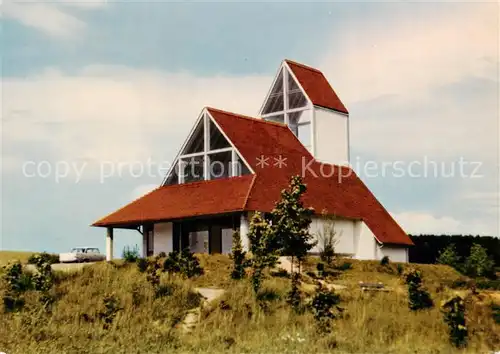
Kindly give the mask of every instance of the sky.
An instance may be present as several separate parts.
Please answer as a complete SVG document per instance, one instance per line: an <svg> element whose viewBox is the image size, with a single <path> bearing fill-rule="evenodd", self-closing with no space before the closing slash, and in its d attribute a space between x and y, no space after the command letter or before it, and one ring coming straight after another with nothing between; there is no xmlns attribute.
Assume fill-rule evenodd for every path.
<svg viewBox="0 0 500 354"><path fill-rule="evenodd" d="M148 173L139 174L138 163L172 161L204 105L256 116L282 59L292 59L321 69L349 111L351 162L356 172L408 233L499 235L499 8L496 2L315 2L219 2L21 1L4 0L2 6L2 104L2 169L0 249L62 252L77 246L105 247L105 229L89 227L93 222L161 184L166 171L154 163ZM141 244L141 235L135 231L115 232L115 254L120 254L125 245ZM375 172L365 167L372 162L379 166Z"/></svg>

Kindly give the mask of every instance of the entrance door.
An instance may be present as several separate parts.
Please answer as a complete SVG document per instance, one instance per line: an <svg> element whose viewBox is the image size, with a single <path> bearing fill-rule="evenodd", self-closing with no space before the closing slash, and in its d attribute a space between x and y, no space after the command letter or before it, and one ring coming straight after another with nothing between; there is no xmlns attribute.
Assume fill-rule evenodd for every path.
<svg viewBox="0 0 500 354"><path fill-rule="evenodd" d="M217 225L211 225L210 228L210 247L209 252L212 254L216 253L220 253L222 252L221 245L221 227Z"/></svg>

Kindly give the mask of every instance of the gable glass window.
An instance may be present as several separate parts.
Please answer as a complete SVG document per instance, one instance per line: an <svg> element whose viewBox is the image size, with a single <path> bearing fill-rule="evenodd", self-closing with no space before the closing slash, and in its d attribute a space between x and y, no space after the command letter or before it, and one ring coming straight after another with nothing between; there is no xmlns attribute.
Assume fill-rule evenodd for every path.
<svg viewBox="0 0 500 354"><path fill-rule="evenodd" d="M181 151L180 155L164 180L163 185L167 185L194 182L204 180L226 178L250 173L249 169L233 147L208 114L203 114ZM232 167L240 165L239 167Z"/></svg>
<svg viewBox="0 0 500 354"><path fill-rule="evenodd" d="M261 112L263 119L270 121L286 124L307 149L311 150L311 108L308 101L301 88L287 67L283 66L280 71L268 97Z"/></svg>
<svg viewBox="0 0 500 354"><path fill-rule="evenodd" d="M205 176L205 164L204 155L199 156L195 156L188 158L184 159L180 159L180 164L181 178L184 183L197 181L204 180Z"/></svg>
<svg viewBox="0 0 500 354"><path fill-rule="evenodd" d="M283 70L278 76L276 80L266 103L263 110L263 114L268 114L270 113L283 111L284 107L284 103L283 96L284 98L283 87Z"/></svg>

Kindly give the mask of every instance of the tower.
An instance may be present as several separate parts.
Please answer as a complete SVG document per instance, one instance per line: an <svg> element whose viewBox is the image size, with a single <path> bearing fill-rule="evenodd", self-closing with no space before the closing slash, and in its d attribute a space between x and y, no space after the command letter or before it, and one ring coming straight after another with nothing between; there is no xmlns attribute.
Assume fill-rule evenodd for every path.
<svg viewBox="0 0 500 354"><path fill-rule="evenodd" d="M281 64L270 89L260 110L260 115L263 119L286 124L316 159L321 162L343 165L349 163L349 113L334 91L323 74L318 70L308 66L285 59Z"/></svg>

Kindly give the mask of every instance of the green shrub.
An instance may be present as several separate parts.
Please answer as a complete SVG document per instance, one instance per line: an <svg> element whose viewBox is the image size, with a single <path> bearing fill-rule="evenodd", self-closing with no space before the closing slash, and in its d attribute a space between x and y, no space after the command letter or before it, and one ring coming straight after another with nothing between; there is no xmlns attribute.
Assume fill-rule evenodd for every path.
<svg viewBox="0 0 500 354"><path fill-rule="evenodd" d="M443 304L441 309L444 315L444 322L448 325L449 331L450 342L455 346L459 348L461 347L465 347L467 343L467 337L468 333L466 325L465 314L465 306L464 302L462 298L457 296L447 301Z"/></svg>
<svg viewBox="0 0 500 354"><path fill-rule="evenodd" d="M198 258L188 249L190 248L186 248L180 252L170 252L168 256L165 260L163 264L163 270L170 273L180 273L189 278L203 274L203 269L200 264Z"/></svg>
<svg viewBox="0 0 500 354"><path fill-rule="evenodd" d="M41 262L52 264L59 263L59 256L56 254L50 254L46 252L41 252L43 253L36 253L32 255L28 258L28 264L35 264L38 262L43 261Z"/></svg>
<svg viewBox="0 0 500 354"><path fill-rule="evenodd" d="M139 247L136 245L132 248L129 246L125 246L122 253L122 257L126 263L135 263L140 257Z"/></svg>
<svg viewBox="0 0 500 354"><path fill-rule="evenodd" d="M398 263L397 266L397 272L399 276L403 275L404 271L404 266L402 264Z"/></svg>
<svg viewBox="0 0 500 354"><path fill-rule="evenodd" d="M232 249L231 257L233 261L233 269L231 273L231 278L237 280L244 278L246 274L245 270L246 262L245 258L246 254L243 250L241 243L240 233L236 230L233 234Z"/></svg>
<svg viewBox="0 0 500 354"><path fill-rule="evenodd" d="M494 277L494 260L490 259L485 248L484 248L478 244L474 244L471 248L470 254L465 263L464 268L464 272L468 275L472 277L484 277L482 276L490 277Z"/></svg>
<svg viewBox="0 0 500 354"><path fill-rule="evenodd" d="M318 274L319 277L323 277L325 268L325 264L321 262L320 262L318 263L317 263L316 267Z"/></svg>
<svg viewBox="0 0 500 354"><path fill-rule="evenodd" d="M103 329L109 329L117 313L121 310L120 306L119 301L114 294L109 294L104 297L103 301L104 309L99 313L99 317L103 322Z"/></svg>
<svg viewBox="0 0 500 354"><path fill-rule="evenodd" d="M138 268L139 272L143 273L146 272L148 265L148 260L144 258L138 258L136 262L136 264Z"/></svg>
<svg viewBox="0 0 500 354"><path fill-rule="evenodd" d="M450 244L442 251L440 253L436 261L440 264L448 265L455 268L459 265L460 261L460 257L457 254L454 244Z"/></svg>
<svg viewBox="0 0 500 354"><path fill-rule="evenodd" d="M337 305L340 303L340 296L332 290L328 290L319 283L318 284L315 293L310 306L315 320L319 330L322 332L329 332L331 329L331 320L338 318L343 311L343 309Z"/></svg>
<svg viewBox="0 0 500 354"><path fill-rule="evenodd" d="M5 273L3 277L6 281L8 286L8 291L16 293L21 293L34 288L33 280L31 274L23 273L22 263L17 262L5 267L4 268Z"/></svg>
<svg viewBox="0 0 500 354"><path fill-rule="evenodd" d="M352 263L348 262L344 262L340 265L335 267L335 269L342 271L344 271L348 270L352 268Z"/></svg>
<svg viewBox="0 0 500 354"><path fill-rule="evenodd" d="M380 264L380 265L385 266L389 265L390 261L389 257L387 256L385 256L381 259Z"/></svg>
<svg viewBox="0 0 500 354"><path fill-rule="evenodd" d="M412 311L416 311L430 308L434 305L429 293L422 287L421 273L415 270L411 270L408 274L407 272L405 281L408 287L409 307Z"/></svg>

